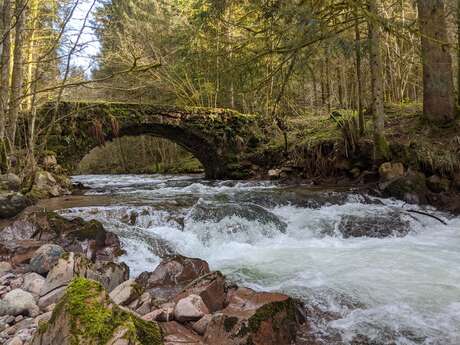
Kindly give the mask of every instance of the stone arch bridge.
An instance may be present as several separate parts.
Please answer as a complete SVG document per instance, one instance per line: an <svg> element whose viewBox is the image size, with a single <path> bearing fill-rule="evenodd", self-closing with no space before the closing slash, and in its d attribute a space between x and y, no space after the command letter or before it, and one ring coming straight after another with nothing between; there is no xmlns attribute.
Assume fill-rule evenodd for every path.
<svg viewBox="0 0 460 345"><path fill-rule="evenodd" d="M48 139L48 150L53 151L57 154L58 160L64 167L72 171L83 157L93 148L117 137L128 136L149 135L168 139L178 144L190 152L202 163L207 178L214 179L232 178L236 179L249 177L253 171L254 165L247 160L249 152L254 152L260 143L259 127L255 116L242 114L235 111L226 109L183 107L163 106L143 104L72 102L61 102L57 108L51 103L40 109L42 117L56 122Z"/></svg>

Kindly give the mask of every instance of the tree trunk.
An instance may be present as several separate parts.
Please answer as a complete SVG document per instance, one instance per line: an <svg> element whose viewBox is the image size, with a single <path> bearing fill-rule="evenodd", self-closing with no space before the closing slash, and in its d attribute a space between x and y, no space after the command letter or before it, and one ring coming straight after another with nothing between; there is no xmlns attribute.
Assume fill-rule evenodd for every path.
<svg viewBox="0 0 460 345"><path fill-rule="evenodd" d="M11 36L10 30L11 30L11 0L4 0L2 12L2 22L3 26L2 35L3 42L2 43L2 50L0 60L1 71L0 78L0 140L3 140L5 135L6 118L8 106L9 98L10 69Z"/></svg>
<svg viewBox="0 0 460 345"><path fill-rule="evenodd" d="M381 36L379 23L377 21L379 12L378 9L377 0L369 0L368 5L369 11L373 17L369 19L370 57L370 65L372 89L372 108L374 127L374 160L379 161L388 158L389 154L389 147L384 135L384 113L382 64L381 49Z"/></svg>
<svg viewBox="0 0 460 345"><path fill-rule="evenodd" d="M457 105L460 105L460 0L457 0L457 40L458 38L457 45L457 94Z"/></svg>
<svg viewBox="0 0 460 345"><path fill-rule="evenodd" d="M16 132L21 100L23 79L23 46L25 31L25 24L26 0L15 0L16 7L15 9L17 21L15 31L15 37L14 58L11 88L11 93L9 114L10 124L10 144L13 150L15 146Z"/></svg>
<svg viewBox="0 0 460 345"><path fill-rule="evenodd" d="M425 118L431 122L440 125L446 125L452 122L455 118L456 112L453 81L452 60L449 50L447 35L447 24L445 18L444 0L417 0L419 13L419 24L421 35L423 74L423 84L424 88L423 92L424 114Z"/></svg>
<svg viewBox="0 0 460 345"><path fill-rule="evenodd" d="M356 66L357 88L357 98L358 116L359 130L360 136L363 136L365 131L365 124L363 108L363 102L362 83L361 60L361 37L360 33L358 13L358 9L356 7L355 12L355 39L356 45L355 49L356 55Z"/></svg>

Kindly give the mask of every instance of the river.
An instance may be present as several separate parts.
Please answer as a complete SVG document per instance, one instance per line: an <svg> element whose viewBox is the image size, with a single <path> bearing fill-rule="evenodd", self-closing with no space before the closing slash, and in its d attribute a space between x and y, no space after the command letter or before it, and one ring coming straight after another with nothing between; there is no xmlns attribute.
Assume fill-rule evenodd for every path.
<svg viewBox="0 0 460 345"><path fill-rule="evenodd" d="M174 252L207 260L213 270L219 270L238 283L259 290L280 291L302 299L317 312L308 314L314 326L311 331L325 339L339 339L346 344L358 335L364 336L375 344L398 344L460 345L460 218L431 209L423 209L445 221L446 225L431 217L407 211L422 208L406 205L400 201L379 199L353 191L322 190L300 185L284 185L267 181L238 182L234 181L208 181L196 176L146 175L85 175L72 178L89 187L84 201L59 211L66 216L100 220L107 228L120 236L126 253L121 259L129 265L133 277L146 270L152 271L163 254ZM386 232L392 234L387 238L357 237L350 236L364 231L371 234Z"/></svg>

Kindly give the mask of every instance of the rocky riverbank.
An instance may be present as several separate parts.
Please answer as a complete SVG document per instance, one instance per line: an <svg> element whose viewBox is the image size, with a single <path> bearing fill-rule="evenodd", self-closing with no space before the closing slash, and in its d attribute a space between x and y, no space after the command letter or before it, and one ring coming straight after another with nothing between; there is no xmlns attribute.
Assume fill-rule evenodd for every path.
<svg viewBox="0 0 460 345"><path fill-rule="evenodd" d="M346 162L337 172L335 176L312 178L300 181L317 186L330 186L358 188L372 195L387 198L394 198L405 201L409 204L430 205L453 214L460 214L460 173L448 175L434 174L427 174L419 170L414 169L400 161L383 162L378 168L370 167L366 168L353 166L350 162ZM288 164L269 171L266 177L275 180L299 182L299 176L298 169Z"/></svg>
<svg viewBox="0 0 460 345"><path fill-rule="evenodd" d="M129 279L129 269L125 264L117 262L117 258L122 252L118 238L105 230L97 221L85 222L80 219L69 221L51 212L38 211L27 214L0 231L0 342L7 345L46 344L161 344L169 345L188 344L222 344L286 345L294 343L300 325L303 321L303 308L299 302L283 294L258 292L231 283L219 272L211 272L206 261L177 255L166 258L151 272L145 272L135 279Z"/></svg>

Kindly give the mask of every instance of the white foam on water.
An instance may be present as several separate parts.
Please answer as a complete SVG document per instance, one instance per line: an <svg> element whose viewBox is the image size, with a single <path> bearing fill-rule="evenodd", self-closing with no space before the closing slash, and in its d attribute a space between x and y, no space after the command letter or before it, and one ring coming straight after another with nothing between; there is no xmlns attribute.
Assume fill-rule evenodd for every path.
<svg viewBox="0 0 460 345"><path fill-rule="evenodd" d="M155 236L168 242L181 254L207 260L213 269L221 270L231 278L256 289L282 291L311 301L327 299L325 309L338 314L338 318L322 326L324 332L339 332L345 344L359 334L379 344L386 344L392 341L398 345L460 345L460 219L428 209L428 211L447 221L447 226L428 216L404 212L404 204L398 201L386 200L373 204L366 204L363 197L351 194L344 204L327 204L317 208L305 208L283 205L269 210L287 224L286 234L258 220L249 220L241 216L233 215L217 220L213 219L196 221L185 218L183 226L168 217L168 211L125 206L74 209L66 211L67 216L80 216L100 219L110 230L119 234L127 253L123 258L135 274L152 269L161 260L148 250L141 237ZM401 219L409 223L411 231L405 237L371 238L344 238L338 231L338 225L344 216L354 216L371 219L375 216L383 217L402 211ZM266 183L218 183L212 186L194 180L177 188L162 180L169 187L158 187L157 192L175 198L179 192L200 197L204 194L233 193L270 187L277 194L276 186ZM140 215L132 226L121 220L134 210ZM348 307L340 298L349 301L359 301L359 308ZM79 178L90 184L93 177ZM119 178L107 176L99 181ZM139 235L129 237L130 231ZM135 179L137 185L144 182Z"/></svg>

